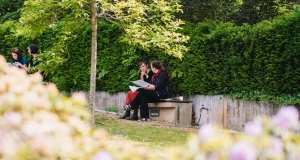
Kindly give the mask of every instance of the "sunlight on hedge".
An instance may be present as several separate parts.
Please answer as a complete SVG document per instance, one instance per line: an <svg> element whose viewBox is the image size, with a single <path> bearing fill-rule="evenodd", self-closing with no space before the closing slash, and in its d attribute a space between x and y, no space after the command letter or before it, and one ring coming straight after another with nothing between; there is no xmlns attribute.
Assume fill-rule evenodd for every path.
<svg viewBox="0 0 300 160"><path fill-rule="evenodd" d="M219 159L242 160L269 159L275 159L279 160L288 159L292 160L296 159L300 159L300 139L297 133L299 130L299 112L292 106L283 107L274 117L260 117L250 122L245 125L245 133L233 134L209 125L202 126L197 135L191 137L186 148L180 147L173 147L166 150L163 155L158 153L151 153L144 148L135 146L129 142L124 143L108 140L106 131L92 129L88 124L89 115L86 109L86 100L84 94L76 93L69 97L60 94L54 84L42 85L42 76L38 75L28 76L25 71L14 67L9 67L2 56L0 56L0 156L0 160L20 160L24 159L37 160L68 159L77 160L99 160L126 159L135 160L158 159L214 160Z"/></svg>

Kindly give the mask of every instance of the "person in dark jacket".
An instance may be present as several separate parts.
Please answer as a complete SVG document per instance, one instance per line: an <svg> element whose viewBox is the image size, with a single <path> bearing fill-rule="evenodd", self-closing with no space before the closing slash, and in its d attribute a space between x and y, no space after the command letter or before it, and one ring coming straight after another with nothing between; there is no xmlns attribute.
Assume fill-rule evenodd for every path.
<svg viewBox="0 0 300 160"><path fill-rule="evenodd" d="M157 102L161 99L167 99L169 95L169 85L171 78L171 77L168 71L165 67L162 62L156 60L151 62L151 70L152 70L154 74L151 79L151 85L145 87L141 90L139 92L132 102L129 105L123 106L124 111L125 110L129 110L134 109L132 110L137 110L140 105L140 114L141 120L146 121L150 120L149 116L148 103L152 103ZM127 119L130 120L138 120L138 116L136 111Z"/></svg>

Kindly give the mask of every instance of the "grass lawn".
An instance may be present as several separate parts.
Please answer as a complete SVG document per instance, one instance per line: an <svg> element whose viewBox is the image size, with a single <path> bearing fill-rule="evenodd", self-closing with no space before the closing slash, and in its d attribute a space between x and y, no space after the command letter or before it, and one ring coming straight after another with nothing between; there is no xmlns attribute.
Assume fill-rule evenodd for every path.
<svg viewBox="0 0 300 160"><path fill-rule="evenodd" d="M189 136L197 133L198 128L185 128L173 125L169 123L163 122L154 121L146 122L139 122L135 121L123 120L118 119L118 115L111 114L105 113L95 113L95 119L96 127L105 129L109 134L111 140L129 141L134 144L145 147L148 149L156 150L158 151L169 147L180 146L185 146L187 142Z"/></svg>

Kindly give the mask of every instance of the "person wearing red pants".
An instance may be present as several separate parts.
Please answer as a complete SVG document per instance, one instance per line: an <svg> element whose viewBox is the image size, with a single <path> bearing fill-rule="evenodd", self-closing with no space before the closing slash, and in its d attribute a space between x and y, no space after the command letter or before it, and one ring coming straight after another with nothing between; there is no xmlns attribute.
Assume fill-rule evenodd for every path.
<svg viewBox="0 0 300 160"><path fill-rule="evenodd" d="M151 79L153 75L153 74L152 70L148 68L148 63L147 61L143 59L143 60L139 62L139 68L141 72L140 79L145 81L146 82L150 83ZM131 103L132 101L136 96L139 92L140 91L129 91L126 96L125 102L125 106ZM122 114L122 116L118 118L120 119L125 119L130 117L130 110L126 110L124 114L123 116ZM138 112L136 111L138 110L134 111L134 112Z"/></svg>
<svg viewBox="0 0 300 160"><path fill-rule="evenodd" d="M151 85L149 85L140 90L139 92L131 103L122 107L126 111L134 110L135 111L140 107L140 112L141 120L147 121L150 120L149 116L148 103L152 103L157 102L161 99L167 99L169 95L169 88L168 84L170 83L171 79L170 73L168 71L165 67L162 62L156 60L151 62L151 70L152 70L154 74L151 79ZM132 120L138 120L138 117L137 112L134 112L133 111L133 115L125 119Z"/></svg>

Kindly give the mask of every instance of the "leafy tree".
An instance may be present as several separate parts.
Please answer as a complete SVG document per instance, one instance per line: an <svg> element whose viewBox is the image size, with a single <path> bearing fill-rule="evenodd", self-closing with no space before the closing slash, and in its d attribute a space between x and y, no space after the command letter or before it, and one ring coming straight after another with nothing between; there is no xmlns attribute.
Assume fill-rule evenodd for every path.
<svg viewBox="0 0 300 160"><path fill-rule="evenodd" d="M90 110L93 115L95 102L96 74L97 40L97 19L100 18L111 22L121 27L125 33L122 40L132 45L138 46L145 50L149 51L152 49L159 49L170 55L177 57L181 59L183 55L188 49L184 44L190 39L176 31L182 28L179 26L185 23L173 15L182 11L179 4L179 0L146 0L142 1L138 0L117 0L113 1L109 0L70 0L66 1L46 0L41 1L31 0L26 0L22 9L22 14L18 28L14 30L17 35L22 35L28 38L35 38L44 32L48 29L56 31L54 36L58 40L46 52L39 57L45 62L41 68L43 70L53 69L66 60L67 46L76 36L71 33L86 23L92 23L91 69L90 86ZM93 123L93 119L90 121Z"/></svg>

